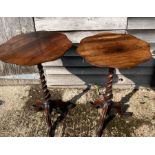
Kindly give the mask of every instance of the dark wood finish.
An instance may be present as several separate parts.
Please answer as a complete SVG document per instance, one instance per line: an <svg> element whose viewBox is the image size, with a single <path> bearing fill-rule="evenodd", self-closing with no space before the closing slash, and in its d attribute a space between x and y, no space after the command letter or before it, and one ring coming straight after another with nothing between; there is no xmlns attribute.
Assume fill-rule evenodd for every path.
<svg viewBox="0 0 155 155"><path fill-rule="evenodd" d="M101 94L100 93L100 97L96 99L94 103L92 103L93 106L97 108L101 108L100 111L100 122L99 127L97 132L97 136L102 136L104 128L106 127L106 124L108 120L111 116L112 119L115 115L113 112L113 110L117 111L115 112L122 116L132 116L132 112L127 112L123 111L122 107L120 106L122 106L120 102L115 102L111 99L113 99L113 93L112 89L113 79L115 69L113 68L109 68L109 72L107 78L107 82L105 88L105 93Z"/></svg>
<svg viewBox="0 0 155 155"><path fill-rule="evenodd" d="M75 105L73 103L69 102L64 102L61 100L52 100L51 97L50 91L48 90L46 80L44 73L44 70L42 64L38 64L37 66L38 68L41 82L43 94L44 102L38 101L34 104L33 105L34 110L38 111L42 111L44 110L46 114L46 119L48 127L48 135L49 137L53 137L55 133L55 130L57 126L58 122L62 121L68 112L69 109L74 107ZM53 111L53 110L59 113L60 113L60 115L55 122L51 121L51 115Z"/></svg>
<svg viewBox="0 0 155 155"><path fill-rule="evenodd" d="M111 113L113 108L114 109L121 115L126 115L131 117L132 113L122 111L121 104L115 103L117 102L112 101L113 96L112 89L113 78L114 72L114 68L130 68L150 59L151 57L150 47L148 43L137 38L133 36L126 34L125 34L103 33L102 34L98 34L94 36L87 37L83 39L78 47L77 52L89 62L89 63L99 67L109 67L109 73L107 79L106 89L105 94L101 94L103 95L92 104L96 107L101 108L100 123L97 134L97 136L102 136L103 131L106 125L107 120L111 117Z"/></svg>
<svg viewBox="0 0 155 155"><path fill-rule="evenodd" d="M20 65L27 65L29 66L34 65L53 60L55 60L63 55L72 45L71 41L66 37L66 35L59 33L47 31L37 31L39 32L35 32L24 34L23 34L16 36L9 40L5 43L0 46L0 60L4 61L5 62Z"/></svg>
<svg viewBox="0 0 155 155"><path fill-rule="evenodd" d="M102 33L100 34L99 34L82 39L77 49L77 52L89 62L89 63L99 67L123 68L129 68L133 67L150 59L151 57L150 47L148 43L133 36L128 34L122 34L106 33Z"/></svg>

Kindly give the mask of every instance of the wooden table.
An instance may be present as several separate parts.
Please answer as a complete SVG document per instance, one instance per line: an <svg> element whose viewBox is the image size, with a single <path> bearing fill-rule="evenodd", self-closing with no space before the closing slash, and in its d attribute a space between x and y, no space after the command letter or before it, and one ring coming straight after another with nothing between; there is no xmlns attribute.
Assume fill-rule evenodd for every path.
<svg viewBox="0 0 155 155"><path fill-rule="evenodd" d="M141 63L145 62L151 58L150 46L148 43L133 36L128 34L123 34L105 33L101 33L96 35L87 37L81 40L81 41L77 49L78 54L86 59L87 62L95 66L100 67L107 67L109 68L109 72L107 78L106 89L105 94L101 94L103 95L92 104L96 107L100 107L101 109L100 125L99 129L97 133L98 136L102 136L102 134L106 119L110 116L110 112L114 109L121 115L126 115L131 117L132 113L122 111L121 104L116 102L112 101L113 96L112 91L112 84L115 68L120 68L118 69L126 68L126 69L134 67Z"/></svg>
<svg viewBox="0 0 155 155"><path fill-rule="evenodd" d="M48 135L53 137L52 132L51 114L53 110L54 109L59 110L63 110L65 111L67 105L63 102L60 100L51 100L51 95L47 87L46 81L42 64L41 63L49 61L52 61L57 59L64 55L64 54L72 45L71 41L64 34L60 33L56 33L48 31L37 31L39 32L35 32L24 34L23 34L16 36L9 40L5 43L0 46L0 60L5 61L3 62L10 63L20 65L26 65L28 66L37 65L39 71L42 88L45 103L37 102L34 106L36 110L45 110L45 111L47 115L47 123L49 128L49 132Z"/></svg>

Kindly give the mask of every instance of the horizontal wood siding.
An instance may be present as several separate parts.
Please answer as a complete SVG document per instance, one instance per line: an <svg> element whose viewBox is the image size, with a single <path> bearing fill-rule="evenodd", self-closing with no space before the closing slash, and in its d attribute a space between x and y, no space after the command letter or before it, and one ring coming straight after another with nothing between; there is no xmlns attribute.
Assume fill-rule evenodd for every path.
<svg viewBox="0 0 155 155"><path fill-rule="evenodd" d="M128 33L147 41L150 43L152 56L153 58L149 61L142 64L132 69L126 69L116 70L116 74L114 78L114 86L118 88L122 87L141 86L149 86L149 85L154 68L155 64L155 18L141 17L134 17L130 18L122 17L117 18L115 17L88 17L80 17L76 18L70 17L57 18L51 17L36 17L33 24L33 18L0 18L0 44L17 34L22 33L33 31L35 26L36 31L44 30L49 31L60 31L66 34L70 40L74 43L74 46L61 58L55 61L47 62L43 64L47 79L48 86L59 87L83 87L89 84L103 85L106 80L107 68L101 68L93 66L88 63L81 57L76 53L76 49L78 44L82 38L99 33L104 32L124 33ZM38 76L36 67L21 67L14 65L9 65L5 63L0 63L4 65L0 65L1 75L0 82L6 80L6 83L15 84L15 80L19 84L25 83L26 84L31 83L32 80L29 79L29 74L32 73L31 79L33 79L34 83L38 83L37 79L39 78Z"/></svg>
<svg viewBox="0 0 155 155"><path fill-rule="evenodd" d="M63 74L54 74L50 75L47 75L47 77L49 80L47 81L48 85L64 85L68 86L69 85L73 86L93 84L100 85L104 85L104 84L106 81L106 75L95 75L97 74L89 75L77 75L73 74L69 75ZM127 85L129 86L134 85L135 87L135 82L137 86L142 85L144 86L148 85L148 82L146 81L150 81L150 76L145 75L147 76L141 75L142 76L132 75L128 75L130 76L124 75L116 75L114 78L114 82L116 86L117 84L119 88L121 84L122 85ZM140 78L141 77L143 78ZM60 84L57 84L58 83Z"/></svg>
<svg viewBox="0 0 155 155"><path fill-rule="evenodd" d="M52 67L51 66L49 67L45 67L46 71L46 74L49 75L55 75L57 74L64 75L62 74L69 75L73 74L78 75L95 75L93 74L98 75L107 75L108 71L107 68L90 67L66 67L68 68L64 67L54 67L56 66ZM124 69L120 70L116 69L116 74L119 75L123 74L128 75L132 75L130 74L135 75L135 74L138 75L151 75L153 70L153 68L151 67L137 67L133 69ZM144 71L145 69L145 73Z"/></svg>
<svg viewBox="0 0 155 155"><path fill-rule="evenodd" d="M30 32L34 31L34 25L33 18L23 17L14 17L2 18L1 16L0 21L0 44L2 44L14 36L18 35L18 34ZM37 72L36 67L18 66L19 65L5 63L1 61L0 62L0 76L1 84L7 84L9 83L5 81L5 79L7 80L8 75L12 76L13 75L22 75L23 77L22 76L23 80L25 78L25 74L29 74L32 73ZM33 81L29 83L33 83Z"/></svg>
<svg viewBox="0 0 155 155"><path fill-rule="evenodd" d="M148 86L150 82L151 76L153 72L154 61L155 55L155 18L107 18L102 18L35 18L35 22L36 30L44 30L57 31L61 31L67 35L70 40L74 43L79 43L82 38L99 33L104 32L125 33L129 33L140 38L149 42L151 46L151 50L153 58L149 61L138 66L132 69L118 70L117 68L115 79L114 79L116 87L125 86ZM107 70L106 68L98 68L93 66L88 63L76 53L76 45L66 53L65 56L60 59L50 62L44 63L44 68L46 72L47 77L48 85L53 86L57 85L76 86L91 84L97 84L101 85L105 82L106 78Z"/></svg>
<svg viewBox="0 0 155 155"><path fill-rule="evenodd" d="M130 17L129 19L128 17L128 29L143 29L141 30L148 29L155 29L155 17L139 17L141 18L137 17L138 18L134 17Z"/></svg>
<svg viewBox="0 0 155 155"><path fill-rule="evenodd" d="M59 31L70 31L87 30L85 31L92 30L109 30L114 29L112 30L119 29L126 29L127 18L125 17L89 17L55 17L57 18L52 17L48 18L49 17L40 18L36 17L38 18L35 18L36 28L38 30Z"/></svg>
<svg viewBox="0 0 155 155"><path fill-rule="evenodd" d="M141 84L142 82L141 86L142 85L144 84L142 83L143 77L147 77L147 78L144 82L150 85L150 81L153 80L152 77L153 72L155 72L155 18L153 17L144 17L138 18L140 17L135 18L131 17L133 18L128 18L128 20L127 33L131 34L146 41L150 43L151 50L152 56L152 60L148 61L147 64L148 64L143 70L143 74L144 72L145 74L149 64L149 68L151 68L152 72L150 75L149 73L144 76L143 75L139 77L139 81L142 81ZM135 75L137 75L136 73ZM139 70L139 67L138 68Z"/></svg>

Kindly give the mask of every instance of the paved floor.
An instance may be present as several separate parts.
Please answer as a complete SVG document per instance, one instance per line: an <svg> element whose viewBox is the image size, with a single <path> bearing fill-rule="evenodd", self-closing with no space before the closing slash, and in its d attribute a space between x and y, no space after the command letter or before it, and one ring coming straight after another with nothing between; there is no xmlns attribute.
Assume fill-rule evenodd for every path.
<svg viewBox="0 0 155 155"><path fill-rule="evenodd" d="M39 84L32 86L1 86L0 89L0 136L27 136L31 137L36 136L47 136L47 128L44 113L40 112L35 112L31 106L37 99L42 100L42 97ZM146 88L142 88L138 90L127 89L123 90L114 89L114 101L120 101L124 104L129 106L128 111L134 112L133 118L121 118L117 116L108 124L104 134L104 136L155 136L155 91ZM94 109L91 104L88 103L93 100L94 100L97 95L95 90L91 90L83 94L81 89L51 89L52 97L54 99L62 99L65 101L71 100L73 102L77 105L69 111L67 115L62 121L58 123L55 132L55 136L95 136L98 123L99 114L97 109ZM54 123L57 120L58 114L53 118Z"/></svg>

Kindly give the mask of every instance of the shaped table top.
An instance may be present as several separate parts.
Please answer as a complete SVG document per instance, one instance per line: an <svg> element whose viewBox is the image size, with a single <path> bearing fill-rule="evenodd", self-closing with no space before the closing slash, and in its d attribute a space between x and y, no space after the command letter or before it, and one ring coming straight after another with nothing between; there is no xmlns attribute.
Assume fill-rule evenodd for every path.
<svg viewBox="0 0 155 155"><path fill-rule="evenodd" d="M148 43L133 36L128 34L124 34L106 33L102 33L100 34L99 34L82 39L77 49L77 52L83 57L91 64L100 67L122 68L131 68L150 59L152 56L150 50L150 46Z"/></svg>
<svg viewBox="0 0 155 155"><path fill-rule="evenodd" d="M36 65L45 62L55 60L60 57L64 55L64 54L72 45L71 41L66 37L66 35L59 33L47 31L39 31L37 32L33 32L25 34L21 34L14 37L9 40L5 43L1 45L0 46L0 60L4 61L5 62L20 65L29 65L27 66Z"/></svg>

